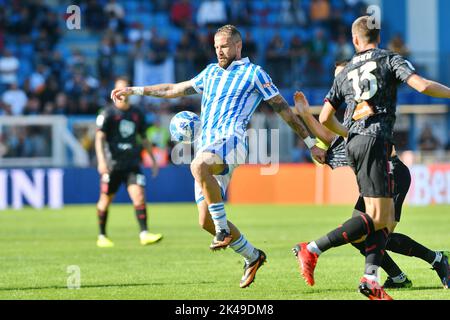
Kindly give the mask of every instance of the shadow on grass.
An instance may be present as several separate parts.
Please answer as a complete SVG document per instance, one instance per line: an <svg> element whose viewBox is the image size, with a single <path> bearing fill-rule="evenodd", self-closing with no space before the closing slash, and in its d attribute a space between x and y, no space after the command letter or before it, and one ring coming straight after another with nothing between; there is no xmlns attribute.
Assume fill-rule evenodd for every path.
<svg viewBox="0 0 450 320"><path fill-rule="evenodd" d="M394 290L398 292L402 292L403 291L407 292L408 291L431 290L440 290L440 289L444 290L443 286L435 285L437 286L414 286L410 288L402 289L387 289L390 290Z"/></svg>
<svg viewBox="0 0 450 320"><path fill-rule="evenodd" d="M105 288L109 287L124 288L129 287L152 286L156 286L173 285L173 283L155 282L153 283L141 283L119 284L101 284L81 285L79 289L90 288ZM16 288L12 287L6 288L0 288L0 292L3 291L13 291L20 290L18 291L35 290L60 289L68 289L68 286L42 286L40 287L20 287ZM178 285L191 285L212 284L216 282L202 282L185 282L175 283Z"/></svg>
<svg viewBox="0 0 450 320"><path fill-rule="evenodd" d="M440 289L444 290L442 286L437 285L435 286L414 286L410 288L396 289L385 289L389 292L391 291L400 292L416 291L435 290L440 290ZM310 295L315 294L319 294L329 292L357 292L357 291L356 287L355 290L351 290L343 288L319 289L313 289L307 288L310 290L302 292L302 294Z"/></svg>

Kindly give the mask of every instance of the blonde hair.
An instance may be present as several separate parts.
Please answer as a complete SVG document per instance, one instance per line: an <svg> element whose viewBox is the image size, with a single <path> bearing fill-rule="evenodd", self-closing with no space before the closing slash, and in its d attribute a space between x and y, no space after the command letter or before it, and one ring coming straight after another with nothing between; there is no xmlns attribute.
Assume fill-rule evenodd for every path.
<svg viewBox="0 0 450 320"><path fill-rule="evenodd" d="M352 26L352 33L356 35L362 39L365 43L378 43L379 38L380 34L380 29L377 28L373 26L370 26L370 17L368 16L362 16L355 20Z"/></svg>
<svg viewBox="0 0 450 320"><path fill-rule="evenodd" d="M233 25L228 24L221 27L216 31L215 35L222 33L227 35L231 37L234 42L240 42L242 41L242 37L241 34L237 28Z"/></svg>

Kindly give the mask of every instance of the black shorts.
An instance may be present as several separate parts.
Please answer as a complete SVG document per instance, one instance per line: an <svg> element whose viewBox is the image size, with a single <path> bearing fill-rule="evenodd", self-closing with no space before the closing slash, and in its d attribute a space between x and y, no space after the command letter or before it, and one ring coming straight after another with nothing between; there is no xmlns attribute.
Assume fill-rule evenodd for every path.
<svg viewBox="0 0 450 320"><path fill-rule="evenodd" d="M141 168L136 168L128 170L112 170L109 174L105 174L100 177L100 187L101 193L106 193L104 194L110 195L115 194L118 190L122 183L125 183L127 186L135 184L140 186L145 187L146 183L145 178L140 169Z"/></svg>
<svg viewBox="0 0 450 320"><path fill-rule="evenodd" d="M394 193L393 197L395 210L395 221L400 222L402 210L402 206L410 187L411 181L411 177L410 172L407 166L396 157L395 156L392 160L394 171L393 169L394 183ZM355 209L362 212L365 212L365 207L364 198L360 196L355 206Z"/></svg>
<svg viewBox="0 0 450 320"><path fill-rule="evenodd" d="M393 186L392 167L390 161L390 157L392 150L392 144L381 138L361 135L355 135L348 140L346 147L347 157L350 166L356 174L360 195L364 197L379 198L393 198Z"/></svg>

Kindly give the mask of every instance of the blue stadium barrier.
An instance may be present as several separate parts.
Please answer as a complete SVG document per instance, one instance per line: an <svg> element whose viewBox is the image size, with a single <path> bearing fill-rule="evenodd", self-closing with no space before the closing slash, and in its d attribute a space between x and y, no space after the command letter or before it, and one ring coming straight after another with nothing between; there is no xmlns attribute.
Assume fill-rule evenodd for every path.
<svg viewBox="0 0 450 320"><path fill-rule="evenodd" d="M155 178L151 178L151 171L147 168L143 170L147 180L146 197L148 202L189 202L194 201L194 181L188 166L170 166L161 169L159 175ZM99 176L95 168L82 169L74 168L72 169L65 169L64 174L64 203L68 204L75 203L79 204L84 203L93 203L98 200L99 190ZM121 187L115 198L115 202L129 202L130 200L125 188Z"/></svg>
<svg viewBox="0 0 450 320"><path fill-rule="evenodd" d="M38 168L34 169L0 169L0 183L4 189L2 193L5 197L0 198L0 209L11 207L18 209L25 205L30 205L37 208L46 206L56 208L60 207L65 204L93 204L97 202L99 195L99 175L95 168ZM177 166L171 165L160 169L159 175L152 179L150 169L144 168L147 183L146 192L147 202L194 202L194 181L189 166ZM125 187L121 186L115 198L114 203L129 203L130 200Z"/></svg>

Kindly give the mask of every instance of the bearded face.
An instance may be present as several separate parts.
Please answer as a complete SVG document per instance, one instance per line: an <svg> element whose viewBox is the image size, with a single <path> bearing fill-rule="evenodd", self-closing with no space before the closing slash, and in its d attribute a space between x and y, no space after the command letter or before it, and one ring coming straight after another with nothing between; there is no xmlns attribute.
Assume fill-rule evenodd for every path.
<svg viewBox="0 0 450 320"><path fill-rule="evenodd" d="M214 38L214 42L215 50L218 61L219 66L225 69L234 61L237 59L240 42L234 42L231 36L225 33L217 33Z"/></svg>

